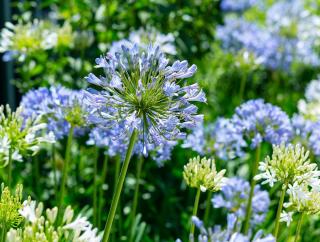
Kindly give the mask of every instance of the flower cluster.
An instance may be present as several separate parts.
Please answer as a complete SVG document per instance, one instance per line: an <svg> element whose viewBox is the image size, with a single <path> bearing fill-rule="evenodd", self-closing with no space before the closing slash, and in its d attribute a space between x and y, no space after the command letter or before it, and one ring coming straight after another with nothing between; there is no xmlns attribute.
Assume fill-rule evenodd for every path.
<svg viewBox="0 0 320 242"><path fill-rule="evenodd" d="M187 61L175 61L172 66L168 66L168 61L158 47L149 46L147 52L140 52L138 46L134 45L131 49L122 45L121 52L116 52L115 56L109 55L96 59L97 66L104 69L106 76L99 78L91 73L87 78L88 82L100 88L99 90L91 89L85 92L86 101L90 108L89 122L106 129L118 129L126 138L133 130L137 130L139 134L139 140L142 144L141 151L145 154L157 147L165 144L169 141L173 141L185 137L185 134L182 129L195 127L203 119L203 115L197 115L197 107L190 102L206 102L205 95L197 84L186 86L182 86L177 83L178 80L190 77L196 72L196 65L189 67Z"/></svg>
<svg viewBox="0 0 320 242"><path fill-rule="evenodd" d="M317 34L313 30L319 28L319 17L311 14L303 5L303 1L299 0L291 1L282 0L276 2L267 9L265 6L260 10L265 17L265 23L258 23L245 20L244 16L238 17L227 17L223 26L218 26L217 33L218 40L221 40L222 47L229 51L237 51L245 49L254 54L258 63L262 64L268 68L274 69L289 70L290 66L295 62L301 62L308 65L319 66L320 60L318 55L315 49L319 41ZM254 1L243 1L235 3L232 1L222 1L222 7L232 11L243 11L255 5Z"/></svg>
<svg viewBox="0 0 320 242"><path fill-rule="evenodd" d="M240 0L242 1L236 0L224 0L222 1L221 2L221 9L224 11L241 12L255 5L257 1L255 0Z"/></svg>
<svg viewBox="0 0 320 242"><path fill-rule="evenodd" d="M22 187L21 185L17 185L14 196L13 193L12 195L8 187L4 187L3 183L1 186L0 208L0 231L2 235L7 233L7 230L18 227L23 221L23 217L19 214L19 211L22 207Z"/></svg>
<svg viewBox="0 0 320 242"><path fill-rule="evenodd" d="M89 223L86 217L79 216L74 219L74 212L70 206L67 207L64 213L62 224L57 227L55 227L58 211L56 207L52 209L47 209L44 216L43 213L43 203L36 204L36 202L29 199L23 203L23 207L19 211L21 215L25 220L25 225L21 228L11 228L7 234L7 240L5 241L11 242L22 241L20 242L39 241L43 242L54 241L63 241L86 242L97 242L101 241L101 235L98 235L98 230Z"/></svg>
<svg viewBox="0 0 320 242"><path fill-rule="evenodd" d="M184 166L184 170L183 175L185 181L188 186L193 187L199 189L203 192L207 190L212 191L216 191L220 190L224 183L226 179L224 178L225 170L221 170L220 172L217 172L214 160L203 158L201 160L199 156L192 159Z"/></svg>
<svg viewBox="0 0 320 242"><path fill-rule="evenodd" d="M292 129L289 116L278 107L268 103L266 103L261 99L257 99L255 100L250 100L237 107L233 116L229 119L218 119L215 125L216 126L212 134L212 136L215 142L214 149L218 156L223 159L239 157L244 155L243 149L247 147L253 149L260 145L263 142L267 142L273 144L280 144L284 142L288 142L292 136Z"/></svg>
<svg viewBox="0 0 320 242"><path fill-rule="evenodd" d="M124 45L128 48L132 48L134 44L138 45L142 52L143 51L147 51L149 43L153 43L155 45L159 46L161 51L166 54L172 55L176 55L176 49L174 43L174 38L173 34L168 34L166 35L158 32L155 28L146 29L141 29L134 31L131 32L128 39L123 39L119 41L113 42L109 52L111 55L115 55L115 53L120 52L122 47L120 46Z"/></svg>
<svg viewBox="0 0 320 242"><path fill-rule="evenodd" d="M296 182L300 184L303 183L313 183L318 180L320 173L315 163L311 163L309 159L309 151L305 151L304 147L299 144L295 145L296 146L290 145L286 146L284 144L280 145L273 145L273 152L271 158L268 156L264 161L259 163L259 169L262 173L255 176L256 181L257 180L263 179L262 185L268 183L272 187L275 182L280 182L283 184L293 184Z"/></svg>
<svg viewBox="0 0 320 242"><path fill-rule="evenodd" d="M23 115L23 110L21 106L15 111L17 112L12 112L9 106L3 107L5 106L0 106L0 159L2 168L8 164L10 159L18 161L22 161L22 157L30 153L34 155L38 152L42 143L55 143L55 138L52 132L45 134L44 130L45 131L47 127L46 123L42 122L41 116L32 115L25 119Z"/></svg>
<svg viewBox="0 0 320 242"><path fill-rule="evenodd" d="M239 221L243 221L245 217L246 211L246 204L249 197L250 187L250 183L240 178L233 177L235 178L229 178L221 189L221 192L213 197L212 203L215 208L226 208L229 213L234 213L238 217ZM264 220L270 204L270 199L267 191L262 191L259 185L256 185L254 191L252 202L251 225L256 225L261 224Z"/></svg>
<svg viewBox="0 0 320 242"><path fill-rule="evenodd" d="M47 21L39 20L36 19L32 22L24 23L20 22L15 25L9 22L7 22L1 32L0 47L0 52L5 52L4 59L6 61L12 60L12 57L18 57L18 61L23 61L26 56L42 50L47 50L55 48L70 47L73 45L73 41L74 35L72 31L71 25L66 21L61 27Z"/></svg>
<svg viewBox="0 0 320 242"><path fill-rule="evenodd" d="M229 214L227 217L227 225L225 229L222 229L221 226L216 226L213 228L205 228L203 222L198 218L194 216L192 219L193 222L200 231L197 241L202 242L222 242L226 241L243 242L276 242L275 238L270 234L264 237L263 236L263 232L260 230L250 239L251 236L242 234L240 232L241 227L241 223L237 223L237 216L233 214ZM191 241L195 241L192 237Z"/></svg>
<svg viewBox="0 0 320 242"><path fill-rule="evenodd" d="M53 132L58 139L60 139L67 135L71 126L75 126L75 134L81 135L85 132L84 128L86 125L86 118L88 111L86 106L83 102L83 97L82 92L68 89L60 86L56 87L53 86L49 88L40 88L35 90L31 90L24 95L21 102L21 106L23 107L23 114L26 118L36 115L41 115L42 119L46 121L49 131Z"/></svg>

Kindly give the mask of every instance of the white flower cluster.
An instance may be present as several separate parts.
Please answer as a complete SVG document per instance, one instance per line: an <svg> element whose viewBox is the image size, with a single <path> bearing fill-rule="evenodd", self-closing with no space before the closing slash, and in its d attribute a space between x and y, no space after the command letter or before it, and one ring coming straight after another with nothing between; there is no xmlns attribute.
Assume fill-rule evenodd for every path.
<svg viewBox="0 0 320 242"><path fill-rule="evenodd" d="M289 196L289 201L283 204L286 211L282 211L280 218L280 221L285 222L289 225L293 219L294 213L315 214L320 212L320 171L319 171L316 163L311 163L309 157L309 151L307 151L299 144L294 146L292 145L284 146L286 145L273 146L273 153L271 159L268 155L264 162L260 162L259 170L263 172L254 177L257 180L265 180L261 183L267 183L272 187L276 182L280 182L282 185L282 189L286 189L286 191Z"/></svg>
<svg viewBox="0 0 320 242"><path fill-rule="evenodd" d="M56 229L55 225L58 213L58 209L56 207L52 209L47 209L45 215L43 215L43 204L39 203L36 207L36 202L29 199L23 203L23 208L19 211L22 217L24 217L26 222L23 228L14 229L12 228L7 234L7 242L28 242L32 241L49 242L69 241L78 242L100 242L101 240L102 234L98 234L98 230L91 225L88 221L87 218L80 215L74 219L74 212L70 206L67 207L64 213L62 223Z"/></svg>
<svg viewBox="0 0 320 242"><path fill-rule="evenodd" d="M216 191L220 190L223 185L225 184L226 180L224 176L226 170L222 170L217 173L215 162L215 160L213 159L202 158L201 160L199 156L191 159L189 161L184 167L183 177L187 185L194 188L201 189L202 192L208 191Z"/></svg>
<svg viewBox="0 0 320 242"><path fill-rule="evenodd" d="M47 125L41 122L41 116L33 117L26 120L24 118L22 115L22 108L20 107L15 111L17 112L12 112L9 106L3 107L5 106L0 106L0 166L4 167L8 164L10 159L18 161L22 161L22 156L31 152L31 155L35 155L39 150L42 143L55 143L55 135L51 132L48 133L42 132L46 129Z"/></svg>
<svg viewBox="0 0 320 242"><path fill-rule="evenodd" d="M31 54L41 50L47 50L55 48L66 47L72 47L74 43L74 34L71 26L67 21L61 27L52 23L48 21L35 19L33 22L29 22L25 23L19 22L15 25L10 22L5 22L5 28L2 29L0 36L0 53L5 53L4 57L3 57L6 62L12 59L12 57L17 57L19 61L24 61L24 60L28 54Z"/></svg>

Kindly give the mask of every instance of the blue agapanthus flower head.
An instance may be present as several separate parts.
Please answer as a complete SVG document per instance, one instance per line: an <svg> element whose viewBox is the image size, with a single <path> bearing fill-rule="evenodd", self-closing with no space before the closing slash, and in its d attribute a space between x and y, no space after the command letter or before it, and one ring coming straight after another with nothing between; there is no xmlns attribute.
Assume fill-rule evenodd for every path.
<svg viewBox="0 0 320 242"><path fill-rule="evenodd" d="M237 127L233 124L231 119L222 118L218 118L214 124L211 134L211 136L214 142L213 149L216 155L221 159L225 160L229 159L233 159L237 157L241 157L245 154L244 149L247 145L242 133Z"/></svg>
<svg viewBox="0 0 320 242"><path fill-rule="evenodd" d="M287 114L278 107L273 105L269 103L265 103L263 99L257 99L255 100L250 100L237 107L231 121L235 127L236 130L240 131L243 135L244 139L249 143L251 148L255 148L264 141L273 144L279 144L288 142L292 137L292 129L290 120Z"/></svg>
<svg viewBox="0 0 320 242"><path fill-rule="evenodd" d="M175 61L172 65L168 65L168 61L158 47L149 46L147 52L141 52L135 44L131 49L123 45L120 52L102 57L96 59L97 66L104 70L105 76L98 77L91 73L87 77L88 82L97 87L96 89L90 89L85 92L86 99L86 103L90 106L91 114L88 118L91 122L104 128L111 128L119 126L123 127L122 131L127 135L135 129L139 132L139 139L143 144L143 151L146 155L150 144L157 147L169 141L173 141L185 137L184 129L196 127L197 123L203 121L203 116L197 114L197 107L192 103L197 102L205 102L206 98L204 92L199 88L198 84L184 86L182 80L190 77L196 72L196 65L189 66L187 61Z"/></svg>
<svg viewBox="0 0 320 242"><path fill-rule="evenodd" d="M83 98L81 91L72 90L61 86L53 86L49 88L44 88L44 87L28 91L22 98L21 105L23 108L23 115L26 117L30 117L33 115L41 115L47 121L47 128L49 132L52 131L58 140L69 134L68 133L72 123L75 127L75 135L82 135L85 133L86 117L85 117L87 112L86 107L82 102Z"/></svg>
<svg viewBox="0 0 320 242"><path fill-rule="evenodd" d="M243 221L245 217L246 211L247 202L249 197L250 190L250 186L249 182L240 178L235 177L227 180L226 184L222 187L221 192L213 197L212 201L214 208L226 208L229 213L233 213L237 216L240 221ZM264 220L270 204L270 199L267 191L262 191L259 185L255 185L254 194L252 202L252 206L251 225L255 226L262 223Z"/></svg>
<svg viewBox="0 0 320 242"><path fill-rule="evenodd" d="M220 5L222 10L228 12L242 12L248 9L249 8L253 7L258 1L256 0L222 0Z"/></svg>

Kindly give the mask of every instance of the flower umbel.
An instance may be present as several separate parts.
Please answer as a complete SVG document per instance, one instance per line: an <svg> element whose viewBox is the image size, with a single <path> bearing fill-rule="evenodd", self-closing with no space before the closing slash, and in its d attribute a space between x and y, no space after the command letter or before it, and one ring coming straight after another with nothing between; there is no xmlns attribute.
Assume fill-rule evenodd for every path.
<svg viewBox="0 0 320 242"><path fill-rule="evenodd" d="M99 78L93 74L89 74L87 78L88 82L98 87L100 91L90 89L86 93L87 101L91 108L92 112L91 121L105 128L119 127L122 132L126 137L133 129L137 129L140 135L139 139L143 142L143 152L146 154L151 145L158 146L170 140L175 140L186 136L180 129L195 127L197 123L203 119L203 115L197 115L197 107L190 102L205 102L206 99L204 94L197 84L181 87L177 81L178 80L190 77L196 72L196 65L189 67L187 61L175 61L172 66L168 66L168 61L158 47L149 46L147 52L141 53L136 44L132 48L122 47L121 52L117 53L113 56L109 54L105 57L96 58L97 67L103 68L106 76Z"/></svg>
<svg viewBox="0 0 320 242"><path fill-rule="evenodd" d="M20 106L16 111L17 112L12 112L9 106L6 106L6 110L3 106L0 106L0 144L1 142L0 151L0 165L4 167L8 164L10 158L13 160L22 161L22 156L30 153L34 155L39 151L41 143L51 143L55 142L55 138L53 133L44 134L44 130L46 129L47 125L41 121L41 116L36 117L35 115L30 116L27 120L21 115L23 110Z"/></svg>
<svg viewBox="0 0 320 242"><path fill-rule="evenodd" d="M184 170L183 175L185 181L188 186L193 187L199 189L204 192L207 190L212 191L216 191L220 190L225 181L224 175L227 170L222 170L219 172L217 172L214 159L201 158L201 160L199 156L189 160L189 162L184 166Z"/></svg>
<svg viewBox="0 0 320 242"><path fill-rule="evenodd" d="M274 183L279 181L283 184L293 184L296 182L300 183L305 182L312 183L317 180L320 175L316 164L310 162L309 157L309 151L305 151L304 147L298 144L294 146L290 145L286 146L283 144L279 146L274 144L273 148L273 153L271 159L269 156L262 162L260 162L259 169L262 173L255 176L256 181L257 180L263 179L262 185L268 183L272 187Z"/></svg>

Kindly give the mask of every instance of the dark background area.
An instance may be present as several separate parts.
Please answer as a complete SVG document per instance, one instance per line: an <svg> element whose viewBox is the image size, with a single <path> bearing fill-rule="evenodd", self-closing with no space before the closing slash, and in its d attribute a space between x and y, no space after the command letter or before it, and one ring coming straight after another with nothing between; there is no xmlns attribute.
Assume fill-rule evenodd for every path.
<svg viewBox="0 0 320 242"><path fill-rule="evenodd" d="M0 61L0 71L1 75L0 84L0 104L9 104L12 108L16 107L17 103L17 92L16 88L12 85L11 81L13 76L13 63L11 62L6 62ZM10 0L2 0L0 3L0 28L4 28L3 27L6 21L10 21L11 17L11 15ZM2 54L0 54L0 58L2 61Z"/></svg>

